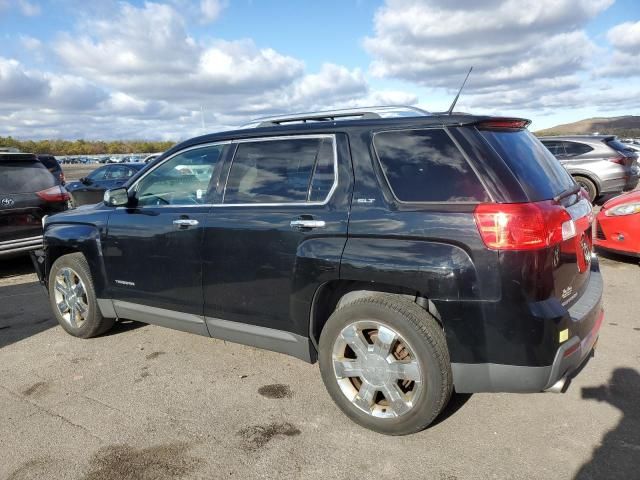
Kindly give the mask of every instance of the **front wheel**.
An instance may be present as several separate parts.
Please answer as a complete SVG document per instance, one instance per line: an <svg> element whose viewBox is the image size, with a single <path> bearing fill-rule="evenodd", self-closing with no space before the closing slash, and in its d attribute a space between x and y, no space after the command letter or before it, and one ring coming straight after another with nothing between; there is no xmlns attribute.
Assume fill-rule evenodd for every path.
<svg viewBox="0 0 640 480"><path fill-rule="evenodd" d="M417 304L389 294L378 294L359 299L335 311L328 320L321 334L319 346L319 360L322 377L329 394L345 414L360 425L377 432L392 435L404 435L423 430L433 421L447 403L452 391L452 378L448 351L442 329L435 319Z"/></svg>
<svg viewBox="0 0 640 480"><path fill-rule="evenodd" d="M103 317L98 307L96 296L90 271L85 257L80 253L72 253L60 257L53 263L49 276L49 297L51 306L59 323L65 331L74 336L82 338L90 338L106 332L113 326L115 319Z"/></svg>

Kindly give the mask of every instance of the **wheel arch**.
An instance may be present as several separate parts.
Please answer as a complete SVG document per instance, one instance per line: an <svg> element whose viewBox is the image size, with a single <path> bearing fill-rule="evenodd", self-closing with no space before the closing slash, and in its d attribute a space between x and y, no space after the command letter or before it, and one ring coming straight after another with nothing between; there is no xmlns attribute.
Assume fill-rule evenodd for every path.
<svg viewBox="0 0 640 480"><path fill-rule="evenodd" d="M44 236L45 254L45 281L48 281L48 276L54 262L63 255L74 253L82 253L87 261L90 271L96 294L99 298L103 297L108 284L106 280L106 275L99 230L96 226L83 224L54 224L47 227Z"/></svg>
<svg viewBox="0 0 640 480"><path fill-rule="evenodd" d="M321 332L328 319L334 311L358 299L373 296L380 293L391 294L412 302L416 303L436 318L441 327L444 331L444 326L438 309L432 301L418 291L404 286L390 284L365 282L353 280L340 279L324 283L317 288L313 297L309 321L309 338L317 351Z"/></svg>

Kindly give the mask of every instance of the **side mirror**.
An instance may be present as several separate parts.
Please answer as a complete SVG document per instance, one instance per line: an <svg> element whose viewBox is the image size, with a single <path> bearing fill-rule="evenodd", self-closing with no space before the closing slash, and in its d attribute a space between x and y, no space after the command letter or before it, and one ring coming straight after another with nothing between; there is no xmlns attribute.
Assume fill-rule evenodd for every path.
<svg viewBox="0 0 640 480"><path fill-rule="evenodd" d="M103 200L105 205L110 206L125 206L129 204L129 198L128 193L126 188L117 188L105 191Z"/></svg>
<svg viewBox="0 0 640 480"><path fill-rule="evenodd" d="M85 185L89 185L93 183L93 181L88 177L83 177L79 179L80 182Z"/></svg>

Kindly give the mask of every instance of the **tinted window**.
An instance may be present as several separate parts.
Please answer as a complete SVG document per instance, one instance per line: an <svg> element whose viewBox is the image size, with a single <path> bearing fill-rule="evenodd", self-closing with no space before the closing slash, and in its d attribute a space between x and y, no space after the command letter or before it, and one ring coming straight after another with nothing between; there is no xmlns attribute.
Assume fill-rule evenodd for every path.
<svg viewBox="0 0 640 480"><path fill-rule="evenodd" d="M557 141L542 141L543 145L555 156L561 156L565 154L564 146L563 142Z"/></svg>
<svg viewBox="0 0 640 480"><path fill-rule="evenodd" d="M43 190L55 185L55 179L43 164L38 161L4 161L0 160L0 194L11 193L29 193Z"/></svg>
<svg viewBox="0 0 640 480"><path fill-rule="evenodd" d="M563 142L565 151L567 156L571 157L581 155L589 152L593 150L593 148L587 145L582 143L572 142Z"/></svg>
<svg viewBox="0 0 640 480"><path fill-rule="evenodd" d="M606 142L608 146L619 152L633 153L633 149L616 139L614 139Z"/></svg>
<svg viewBox="0 0 640 480"><path fill-rule="evenodd" d="M114 167L108 167L106 178L112 180L119 180L126 179L132 176L134 172L133 170L127 167L123 166L118 166Z"/></svg>
<svg viewBox="0 0 640 480"><path fill-rule="evenodd" d="M395 196L401 201L410 202L461 202L465 201L480 202L488 200L487 194L479 180L461 153L445 131L440 129L385 132L374 135L374 145L385 175Z"/></svg>
<svg viewBox="0 0 640 480"><path fill-rule="evenodd" d="M195 205L207 203L207 194L211 180L217 173L215 168L219 163L220 156L223 149L223 145L216 145L186 151L175 156L163 163L141 179L136 188L136 195L139 205Z"/></svg>
<svg viewBox="0 0 640 480"><path fill-rule="evenodd" d="M239 143L229 174L226 186L224 203L273 203L306 202L309 198L313 201L323 200L332 187L334 175L333 166L333 148L331 139L303 138L295 139ZM314 182L310 181L315 168Z"/></svg>
<svg viewBox="0 0 640 480"><path fill-rule="evenodd" d="M509 167L531 201L537 201L551 198L575 186L571 177L554 156L532 134L525 130L515 132L507 131L482 131L481 133Z"/></svg>
<svg viewBox="0 0 640 480"><path fill-rule="evenodd" d="M109 167L102 167L95 170L86 177L92 180L97 181L104 180L107 174Z"/></svg>
<svg viewBox="0 0 640 480"><path fill-rule="evenodd" d="M57 169L59 165L54 157L49 155L39 155L38 158L48 169Z"/></svg>

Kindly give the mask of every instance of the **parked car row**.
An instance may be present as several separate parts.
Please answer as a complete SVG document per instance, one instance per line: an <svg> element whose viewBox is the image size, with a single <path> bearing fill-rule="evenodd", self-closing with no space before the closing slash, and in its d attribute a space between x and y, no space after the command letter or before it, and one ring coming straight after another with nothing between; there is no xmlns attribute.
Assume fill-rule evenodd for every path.
<svg viewBox="0 0 640 480"><path fill-rule="evenodd" d="M576 182L588 192L589 198L593 203L598 197L608 194L616 194L632 190L637 186L640 173L640 169L638 165L638 153L629 146L623 143L615 136L598 135L584 136L567 136L541 137L540 141L547 147L574 178Z"/></svg>

